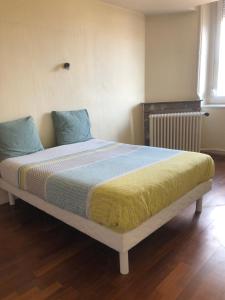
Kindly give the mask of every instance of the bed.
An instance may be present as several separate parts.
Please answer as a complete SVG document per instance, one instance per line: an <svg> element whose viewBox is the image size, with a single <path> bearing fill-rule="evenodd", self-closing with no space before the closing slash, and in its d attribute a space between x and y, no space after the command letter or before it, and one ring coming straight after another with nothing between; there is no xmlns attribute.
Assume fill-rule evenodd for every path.
<svg viewBox="0 0 225 300"><path fill-rule="evenodd" d="M196 210L201 213L202 205L202 196L210 190L214 173L214 163L210 156L204 154L150 147L131 145L95 139L89 141L56 147L28 155L7 159L0 163L0 188L9 192L9 201L11 205L15 205L15 199L19 198L103 243L119 252L121 274L129 274L129 268L128 251L133 247L171 219L190 204L196 201Z"/></svg>

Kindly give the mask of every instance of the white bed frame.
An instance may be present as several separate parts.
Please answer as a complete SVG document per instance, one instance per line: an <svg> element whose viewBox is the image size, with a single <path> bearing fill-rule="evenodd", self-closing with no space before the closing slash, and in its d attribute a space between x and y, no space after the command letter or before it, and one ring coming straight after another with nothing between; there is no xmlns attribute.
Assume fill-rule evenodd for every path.
<svg viewBox="0 0 225 300"><path fill-rule="evenodd" d="M15 199L19 198L43 211L95 239L119 252L120 266L120 273L124 275L129 274L129 266L128 251L159 228L181 212L185 208L194 202L196 202L196 212L201 213L202 209L202 196L210 190L213 182L211 180L201 184L196 187L191 191L158 213L136 228L126 233L117 233L109 229L94 222L67 211L59 208L43 200L32 194L15 187L0 179L0 188L8 192L10 205L15 205Z"/></svg>

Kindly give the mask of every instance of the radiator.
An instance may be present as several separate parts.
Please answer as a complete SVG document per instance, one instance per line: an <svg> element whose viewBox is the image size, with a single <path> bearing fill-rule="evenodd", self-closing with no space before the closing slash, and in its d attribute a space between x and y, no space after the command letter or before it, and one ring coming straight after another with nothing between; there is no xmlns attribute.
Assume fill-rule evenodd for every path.
<svg viewBox="0 0 225 300"><path fill-rule="evenodd" d="M202 120L205 114L201 112L192 112L190 113L180 113L158 114L153 114L149 116L149 121L150 142L150 146L182 150L200 152L201 138L202 124Z"/></svg>

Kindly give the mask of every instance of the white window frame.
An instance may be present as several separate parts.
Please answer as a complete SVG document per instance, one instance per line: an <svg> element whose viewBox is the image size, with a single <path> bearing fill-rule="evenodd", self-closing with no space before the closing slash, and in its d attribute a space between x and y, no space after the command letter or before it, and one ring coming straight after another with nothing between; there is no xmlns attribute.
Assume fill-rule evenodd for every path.
<svg viewBox="0 0 225 300"><path fill-rule="evenodd" d="M220 43L220 27L221 21L223 17L223 12L224 0L220 0L217 4L208 4L201 7L200 16L201 16L200 25L201 23L200 42L199 68L198 92L200 99L203 99L205 105L225 105L225 96L217 96L216 92L218 81L219 65Z"/></svg>

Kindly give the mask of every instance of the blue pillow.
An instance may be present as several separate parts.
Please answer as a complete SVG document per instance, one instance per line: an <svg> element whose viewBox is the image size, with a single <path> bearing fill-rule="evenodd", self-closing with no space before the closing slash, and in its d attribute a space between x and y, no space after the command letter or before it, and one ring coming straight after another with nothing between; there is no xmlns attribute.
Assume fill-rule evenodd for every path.
<svg viewBox="0 0 225 300"><path fill-rule="evenodd" d="M55 130L56 139L57 145L63 145L81 142L88 141L86 140L92 139L90 128L90 122L88 113L86 109L82 110L74 111L58 112L60 111L53 111L52 114L53 122Z"/></svg>
<svg viewBox="0 0 225 300"><path fill-rule="evenodd" d="M38 132L32 117L27 117L13 121L2 123L0 123L0 161L8 158L26 155L39 151L44 150L40 140Z"/></svg>

